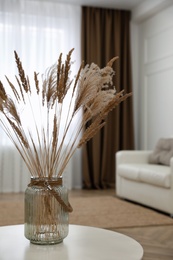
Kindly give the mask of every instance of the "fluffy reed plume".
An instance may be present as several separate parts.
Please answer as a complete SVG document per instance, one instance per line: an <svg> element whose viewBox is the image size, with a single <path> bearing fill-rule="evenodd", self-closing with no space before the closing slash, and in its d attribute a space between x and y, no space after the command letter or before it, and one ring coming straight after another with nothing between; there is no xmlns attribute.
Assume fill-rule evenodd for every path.
<svg viewBox="0 0 173 260"><path fill-rule="evenodd" d="M48 178L61 176L69 160L72 156L77 148L81 146L93 137L105 124L105 120L109 112L132 94L124 94L123 91L116 93L112 81L114 74L112 67L113 63L117 58L114 58L102 69L93 63L85 66L81 65L78 71L74 82L70 79L72 50L67 54L64 64L62 60L62 53L59 57L57 63L47 70L40 85L39 74L34 71L34 83L31 87L28 77L25 74L22 64L16 52L14 52L19 75L16 78L16 86L6 77L8 83L6 89L0 81L0 109L1 113L0 122L2 127L8 136L12 141L18 150L26 164L32 177L48 177ZM92 122L88 128L84 127L92 118ZM83 116L79 118L77 116L81 111ZM64 111L67 112L64 118ZM75 128L71 127L75 124Z"/></svg>

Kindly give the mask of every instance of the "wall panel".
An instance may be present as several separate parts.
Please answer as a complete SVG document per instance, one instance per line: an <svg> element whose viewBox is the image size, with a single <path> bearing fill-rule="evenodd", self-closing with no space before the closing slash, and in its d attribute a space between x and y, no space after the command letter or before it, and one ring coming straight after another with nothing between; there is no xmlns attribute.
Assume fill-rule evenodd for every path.
<svg viewBox="0 0 173 260"><path fill-rule="evenodd" d="M140 80L139 78L140 108L141 114L139 116L139 132L140 139L138 149L153 149L158 139L162 137L168 137L173 136L173 5L168 9L166 9L144 22L139 27L139 37L140 41L139 50L139 56Z"/></svg>

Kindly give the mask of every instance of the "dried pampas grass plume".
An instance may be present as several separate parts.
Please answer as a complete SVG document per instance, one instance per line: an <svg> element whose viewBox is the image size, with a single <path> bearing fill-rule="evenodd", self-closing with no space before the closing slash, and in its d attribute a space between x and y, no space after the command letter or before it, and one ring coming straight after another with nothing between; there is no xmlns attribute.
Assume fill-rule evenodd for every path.
<svg viewBox="0 0 173 260"><path fill-rule="evenodd" d="M16 87L6 76L7 84L6 88L0 81L0 109L1 113L0 122L3 129L19 151L30 172L31 176L43 178L61 177L68 162L78 147L80 147L94 136L105 124L105 120L110 111L112 110L129 97L132 93L124 94L124 91L116 93L112 79L115 73L112 67L113 63L118 59L116 57L110 60L103 69L93 63L85 65L82 63L76 75L74 81L70 78L71 66L72 65L71 58L74 48L68 53L64 62L63 62L61 53L56 63L46 71L41 85L38 72L34 72L34 86L31 86L29 79L24 70L21 62L16 51L14 52L18 73L16 77ZM29 114L31 122L26 124L26 118ZM77 115L82 112L82 117L76 121ZM64 109L67 111L64 125ZM86 128L87 123L92 119L92 123ZM75 121L75 131L72 127ZM7 93L10 88L12 94ZM37 117L36 112L40 114Z"/></svg>

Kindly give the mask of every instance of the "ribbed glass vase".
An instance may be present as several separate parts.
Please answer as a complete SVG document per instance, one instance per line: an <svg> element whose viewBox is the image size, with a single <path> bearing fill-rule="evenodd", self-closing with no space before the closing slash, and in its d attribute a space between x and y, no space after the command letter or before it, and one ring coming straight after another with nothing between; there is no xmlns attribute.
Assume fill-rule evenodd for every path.
<svg viewBox="0 0 173 260"><path fill-rule="evenodd" d="M37 244L53 244L62 242L64 238L68 235L69 221L69 211L72 211L69 203L68 202L68 191L62 184L62 178L50 178L52 179L44 178L32 178L30 183L27 188L25 192L25 232L25 237L30 240L30 242Z"/></svg>

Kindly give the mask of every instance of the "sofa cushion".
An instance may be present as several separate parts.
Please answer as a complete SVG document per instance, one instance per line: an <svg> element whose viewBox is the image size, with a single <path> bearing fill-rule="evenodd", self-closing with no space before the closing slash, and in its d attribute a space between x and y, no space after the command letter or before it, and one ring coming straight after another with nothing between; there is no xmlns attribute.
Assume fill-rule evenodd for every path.
<svg viewBox="0 0 173 260"><path fill-rule="evenodd" d="M173 138L162 138L160 139L159 139L153 152L149 157L149 163L156 164L170 165L170 160L172 156L173 158Z"/></svg>
<svg viewBox="0 0 173 260"><path fill-rule="evenodd" d="M162 187L166 188L170 188L171 184L170 183L170 167L162 165L144 164L122 164L118 166L118 171L117 171L120 176L130 180L147 183L153 185Z"/></svg>

